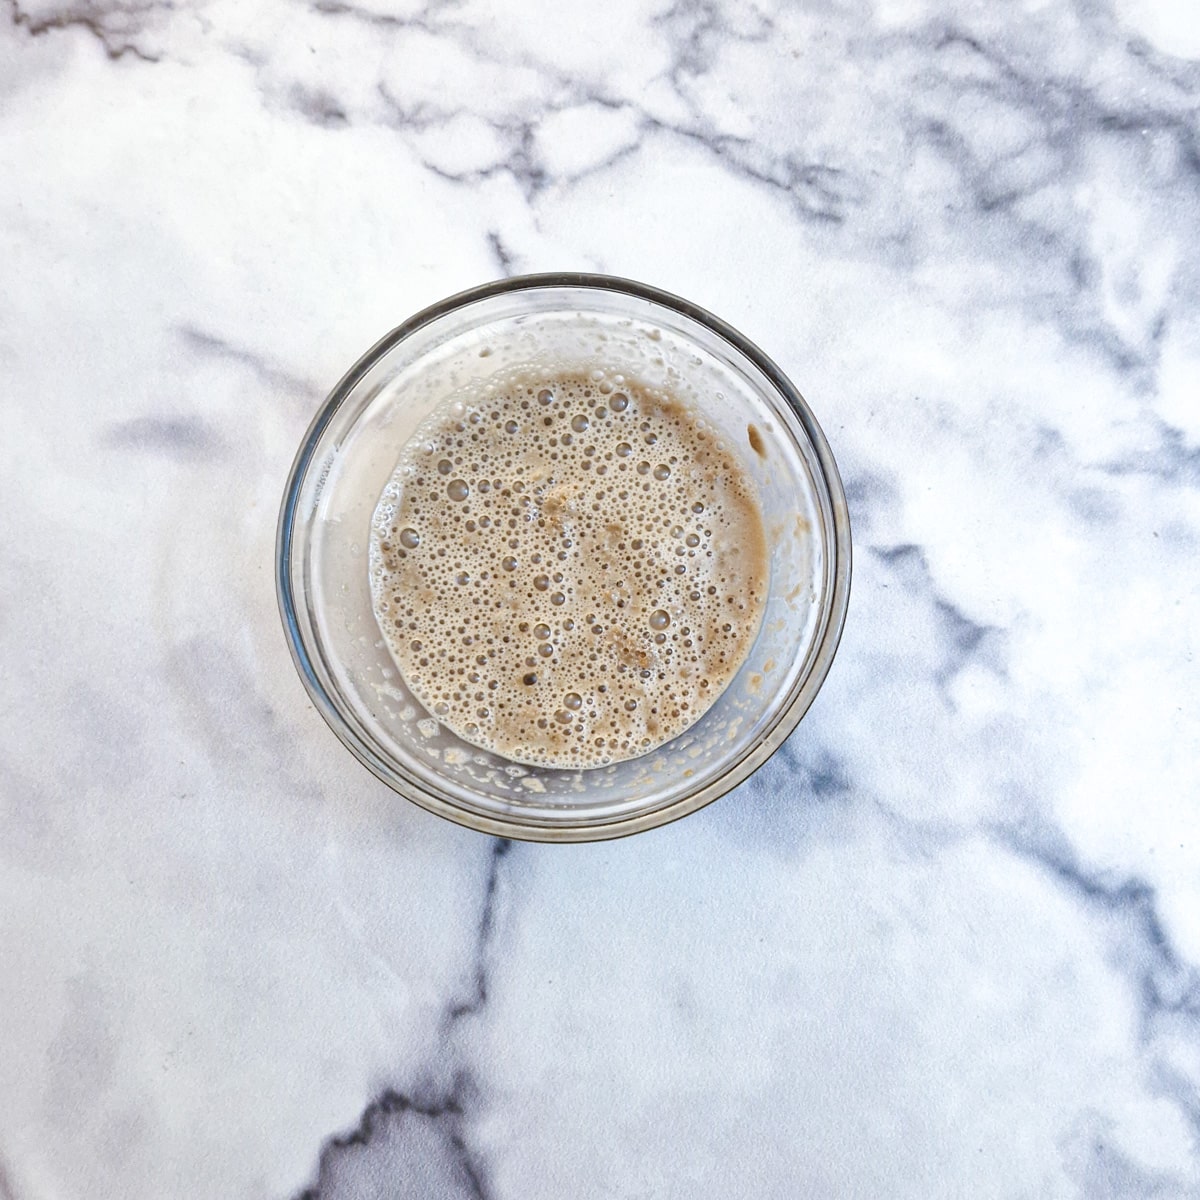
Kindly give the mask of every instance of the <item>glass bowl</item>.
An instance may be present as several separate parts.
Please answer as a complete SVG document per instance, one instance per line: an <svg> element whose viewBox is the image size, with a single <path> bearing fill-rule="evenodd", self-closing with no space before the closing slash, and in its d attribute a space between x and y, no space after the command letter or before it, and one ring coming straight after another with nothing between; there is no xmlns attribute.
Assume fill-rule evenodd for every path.
<svg viewBox="0 0 1200 1200"><path fill-rule="evenodd" d="M594 840L640 832L692 812L728 791L762 765L796 727L828 674L844 624L850 586L851 536L844 491L828 443L803 398L771 360L732 327L685 300L630 280L585 274L547 274L508 279L450 297L409 319L366 353L332 391L303 439L286 485L277 534L277 587L280 610L296 667L318 710L350 752L405 798L473 829L500 836L556 842ZM735 446L758 489L770 553L770 584L760 631L740 671L700 721L652 753L607 766L570 770L520 765L468 744L438 722L411 696L383 641L373 610L368 567L369 528L375 505L412 433L449 391L512 366L542 361L594 365L599 360L650 387L668 384Z"/></svg>

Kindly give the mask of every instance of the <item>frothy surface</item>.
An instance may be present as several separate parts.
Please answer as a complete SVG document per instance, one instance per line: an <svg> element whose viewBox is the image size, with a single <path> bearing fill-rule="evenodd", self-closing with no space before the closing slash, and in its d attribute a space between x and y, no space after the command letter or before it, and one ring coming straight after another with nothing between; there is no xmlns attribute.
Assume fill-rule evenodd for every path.
<svg viewBox="0 0 1200 1200"><path fill-rule="evenodd" d="M415 696L436 718L469 743L522 763L565 768L595 767L644 754L683 732L707 711L742 664L757 634L767 590L768 565L762 519L753 486L735 452L682 401L596 369L588 374L513 374L444 404L409 441L374 513L370 546L371 583L376 617L394 659Z"/></svg>

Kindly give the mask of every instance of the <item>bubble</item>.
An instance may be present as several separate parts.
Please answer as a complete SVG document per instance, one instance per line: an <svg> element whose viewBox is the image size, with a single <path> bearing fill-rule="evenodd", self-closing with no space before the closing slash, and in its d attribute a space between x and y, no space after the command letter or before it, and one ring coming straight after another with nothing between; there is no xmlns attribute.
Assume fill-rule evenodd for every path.
<svg viewBox="0 0 1200 1200"><path fill-rule="evenodd" d="M560 709L555 714L554 719L561 724L568 724L574 720L574 714L566 709Z"/></svg>
<svg viewBox="0 0 1200 1200"><path fill-rule="evenodd" d="M764 577L753 573L755 535L744 522L745 498L755 494L736 453L668 393L640 391L609 371L590 382L578 374L538 378L514 371L462 386L454 401L429 416L403 454L374 514L369 577L380 631L415 697L450 730L515 762L584 769L635 756L676 736L705 713L742 664L761 617ZM686 611L697 632L687 635L669 615ZM634 438L654 448L652 460L634 458ZM731 565L721 547L753 550ZM718 542L710 546L701 524L718 529ZM554 626L544 618L543 594L554 608Z"/></svg>

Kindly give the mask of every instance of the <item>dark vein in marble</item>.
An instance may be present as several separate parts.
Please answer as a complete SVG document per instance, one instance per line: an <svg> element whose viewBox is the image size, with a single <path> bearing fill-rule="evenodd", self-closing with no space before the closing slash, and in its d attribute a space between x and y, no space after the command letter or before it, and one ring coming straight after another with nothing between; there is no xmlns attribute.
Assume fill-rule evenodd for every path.
<svg viewBox="0 0 1200 1200"><path fill-rule="evenodd" d="M497 838L493 843L477 929L471 992L466 998L451 1003L447 1011L446 1022L448 1029L465 1017L477 1014L483 1010L488 1000L489 960L492 937L494 932L496 903L501 864L512 848L511 840Z"/></svg>
<svg viewBox="0 0 1200 1200"><path fill-rule="evenodd" d="M923 31L932 38L933 49L938 52L957 47L977 56L994 71L991 80L972 80L970 86L1001 95L1052 126L1068 137L1087 127L1118 134L1143 133L1149 129L1164 130L1180 134L1186 144L1195 146L1198 127L1196 97L1200 92L1200 71L1187 81L1173 81L1173 85L1181 94L1177 109L1147 101L1136 107L1118 107L1100 98L1084 80L1068 78L1053 70L1036 76L1016 64L1012 56L952 24Z"/></svg>
<svg viewBox="0 0 1200 1200"><path fill-rule="evenodd" d="M1081 1195L1090 1200L1196 1200L1200 1195L1200 1189L1190 1184L1174 1172L1154 1171L1138 1164L1112 1144L1104 1129L1099 1129L1082 1138L1084 1144L1068 1147L1069 1155L1078 1161L1073 1172L1082 1188Z"/></svg>
<svg viewBox="0 0 1200 1200"><path fill-rule="evenodd" d="M973 654L990 631L990 627L976 622L969 618L953 605L942 599L935 599L934 605L947 636L955 649L957 660L965 659Z"/></svg>
<svg viewBox="0 0 1200 1200"><path fill-rule="evenodd" d="M457 0L428 0L420 11L410 16L400 16L395 14L376 12L342 0L318 0L308 6L312 12L320 16L349 18L378 28L395 29L417 28L428 32L438 32L436 18L443 12L457 7Z"/></svg>
<svg viewBox="0 0 1200 1200"><path fill-rule="evenodd" d="M837 835L834 831L845 828L862 799L861 791L855 787L850 761L836 752L820 733L820 726L805 722L757 772L734 792L706 810L702 820L719 828L722 837L757 854L766 854L774 858L790 859L816 840Z"/></svg>
<svg viewBox="0 0 1200 1200"><path fill-rule="evenodd" d="M1156 1035L1165 1031L1168 1042L1183 1037L1194 1050L1200 1050L1200 971L1182 957L1171 941L1159 912L1157 889L1135 875L1086 867L1065 834L1042 814L1040 803L1024 805L1014 805L1017 815L980 826L917 819L886 804L876 804L880 814L896 829L897 835L925 849L942 849L977 837L981 832L990 842L1041 872L1103 922L1110 963L1125 977L1138 1003L1139 1039L1146 1054L1150 1088L1176 1106L1200 1142L1200 1083L1170 1064L1156 1046Z"/></svg>
<svg viewBox="0 0 1200 1200"><path fill-rule="evenodd" d="M727 8L710 0L678 0L669 9L653 18L651 24L663 31L672 59L664 76L675 95L693 112L691 123L667 123L643 113L643 129L657 129L703 147L737 176L783 194L801 219L838 225L846 219L847 209L862 201L866 192L861 181L853 178L847 170L835 164L809 160L791 153L774 153L763 139L724 135L702 116L688 95L688 81L701 78L713 69L720 48L732 41L764 45L776 30L770 16L754 9L754 27L749 30L738 28L729 17Z"/></svg>
<svg viewBox="0 0 1200 1200"><path fill-rule="evenodd" d="M536 129L541 116L536 120L500 121L484 120L507 148L507 153L486 166L463 171L453 171L433 163L416 148L412 148L424 169L439 178L451 183L473 185L501 175L509 175L520 189L527 203L532 203L552 181L537 157L535 146ZM434 110L424 105L407 108L381 83L377 90L392 114L391 124L400 131L421 133L452 120L460 110Z"/></svg>
<svg viewBox="0 0 1200 1200"><path fill-rule="evenodd" d="M162 454L181 462L197 462L210 461L223 457L229 448L221 435L198 414L180 417L170 416L166 417L144 416L113 423L106 428L103 439L107 445L117 448Z"/></svg>
<svg viewBox="0 0 1200 1200"><path fill-rule="evenodd" d="M368 1184L382 1185L371 1194L390 1196L396 1200L425 1200L414 1176L420 1174L423 1183L432 1175L438 1177L437 1195L452 1200L488 1200L489 1193L461 1135L462 1108L455 1096L436 1103L424 1103L389 1088L366 1108L358 1126L349 1133L331 1138L322 1150L317 1182L297 1195L294 1200L357 1200ZM421 1117L433 1128L420 1130Z"/></svg>
<svg viewBox="0 0 1200 1200"><path fill-rule="evenodd" d="M323 0L311 8L320 15L352 17L388 29L416 28L450 41L481 62L503 69L518 67L538 72L549 84L550 99L497 119L476 112L507 150L487 166L461 171L450 170L434 162L416 146L409 145L424 170L450 183L472 186L505 174L512 178L529 205L554 184L570 185L608 167L637 148L637 144L619 147L610 157L572 175L552 176L537 156L536 132L547 117L588 104L616 110L634 106L625 99L606 95L547 63L499 53L479 39L470 25L441 25L436 18L455 7L455 0L430 1L419 14L403 18L371 13L339 0ZM471 108L421 102L407 106L380 80L375 90L389 113L383 123L405 134L422 134L446 124ZM316 96L302 88L287 96L288 107L310 123L325 128L354 124L362 115L350 113L332 93ZM257 67L264 64L247 51L241 55Z"/></svg>
<svg viewBox="0 0 1200 1200"><path fill-rule="evenodd" d="M38 18L24 11L17 0L6 0L10 11L10 21L15 28L23 28L31 38L41 37L53 32L79 28L88 32L99 42L110 60L116 61L128 55L147 63L158 63L160 58L144 51L134 42L118 35L104 26L98 17L77 9L69 9Z"/></svg>
<svg viewBox="0 0 1200 1200"><path fill-rule="evenodd" d="M333 0L315 5L312 11L327 15L350 16L383 26L398 28L413 26L450 39L478 60L502 67L519 66L535 70L550 82L553 98L524 113L500 119L483 118L509 150L497 162L466 171L450 171L417 152L422 167L447 182L471 186L503 174L511 176L530 205L552 185L569 186L613 166L642 147L646 135L657 132L698 145L746 181L780 192L802 219L824 224L842 224L849 209L865 201L865 184L841 166L788 154L774 154L758 139L726 135L699 118L690 124L667 122L646 114L629 98L608 95L543 62L497 54L478 44L469 26L446 28L433 23L434 5L412 18L383 17ZM535 143L538 128L546 118L566 110L590 104L616 109L628 107L639 114L639 138L578 173L553 177L539 159ZM760 28L751 34L734 32L715 5L685 0L662 18L696 20L697 29L672 50L691 65L669 72L675 88L681 71L700 72L704 56L695 48L712 32L748 41L765 41L772 27L769 19L760 14ZM392 126L404 132L423 132L449 121L463 110L459 106L435 109L426 104L406 106L381 82L376 90L390 110ZM289 107L311 123L324 128L352 124L355 119L333 95L315 97L301 89L289 98Z"/></svg>
<svg viewBox="0 0 1200 1200"><path fill-rule="evenodd" d="M1151 448L1098 464L1098 469L1106 475L1117 477L1128 475L1148 476L1170 484L1200 488L1200 447L1188 447L1182 431L1156 417L1144 418L1157 438L1157 444Z"/></svg>
<svg viewBox="0 0 1200 1200"><path fill-rule="evenodd" d="M550 183L549 177L537 160L532 148L532 130L528 126L516 132L516 146L502 159L485 167L461 172L452 171L434 164L426 158L421 159L422 167L440 179L457 184L475 184L502 175L509 175L521 190L527 202L532 202ZM502 127L498 127L503 132L509 132Z"/></svg>
<svg viewBox="0 0 1200 1200"><path fill-rule="evenodd" d="M1158 1092L1173 1102L1191 1128L1193 1136L1200 1144L1200 1085L1173 1066L1160 1061L1153 1072L1155 1086Z"/></svg>
<svg viewBox="0 0 1200 1200"><path fill-rule="evenodd" d="M336 17L346 17L378 27L389 28L424 27L424 22L420 17L406 18L391 14L372 11L338 0L319 0L308 6L311 12L321 16Z"/></svg>
<svg viewBox="0 0 1200 1200"><path fill-rule="evenodd" d="M1155 49L1140 36L1121 38L1121 31L1114 28L1110 33L1114 41L1122 42L1128 55L1142 64L1153 75L1184 91L1200 93L1200 60L1179 58Z"/></svg>
<svg viewBox="0 0 1200 1200"><path fill-rule="evenodd" d="M701 146L746 181L766 186L786 198L797 215L809 221L839 225L846 220L848 209L861 202L864 190L853 176L840 167L801 159L793 155L773 155L755 140L727 135L708 130L666 123L648 117L645 122L649 128L657 129Z"/></svg>
<svg viewBox="0 0 1200 1200"><path fill-rule="evenodd" d="M11 1181L9 1173L3 1161L0 1161L0 1200L17 1200L17 1193Z"/></svg>
<svg viewBox="0 0 1200 1200"><path fill-rule="evenodd" d="M1083 867L1064 837L1013 825L999 825L992 829L992 835L1015 855L1035 864L1092 907L1118 919L1136 953L1127 956L1127 965L1134 975L1142 1004L1144 1037L1149 1035L1149 1025L1155 1014L1176 1014L1195 1024L1194 1032L1200 1038L1200 971L1185 962L1172 945L1157 910L1157 893L1152 886L1135 876L1121 877Z"/></svg>
<svg viewBox="0 0 1200 1200"><path fill-rule="evenodd" d="M928 141L951 163L973 198L977 214L1010 220L1036 258L1060 262L1067 273L1087 255L1069 230L1012 211L1020 198L1051 185L1060 186L1062 173L1073 171L1081 133L1092 130L1123 137L1141 137L1147 129L1167 130L1178 138L1189 161L1200 164L1193 91L1200 83L1200 71L1189 69L1133 39L1121 48L1131 67L1175 89L1174 98L1152 96L1127 105L1106 96L1082 74L1077 77L1021 59L1020 36L1011 47L995 34L979 35L962 22L941 21L893 34L871 32L852 38L856 54L879 72L903 54L934 65L940 56L957 55L983 64L969 79L956 77L954 66L924 66L914 80L902 62L903 81L921 83L926 77L957 95L977 90L1031 122L1039 131L1024 148L980 154L980 144L957 129L954 100L945 100L946 115L923 122L901 110L900 124L907 137ZM607 95L556 69L551 61L490 44L468 24L442 19L455 5L430 3L411 17L374 13L340 0L319 0L310 11L333 18L345 17L399 30L414 26L453 43L482 63L535 70L547 81L549 99L488 123L510 148L500 161L472 171L449 171L424 157L423 164L432 174L458 184L473 185L507 171L530 203L551 185L577 182L570 176L552 177L537 158L533 137L546 115L586 102L626 106L639 113L640 139L582 174L606 169L639 147L647 133L661 132L705 148L736 176L784 195L801 218L820 225L843 225L878 186L870 171L772 145L772 137L738 137L723 133L689 95L689 84L717 68L720 49L730 41L767 44L781 36L770 16L752 8L735 12L709 0L680 0L650 21L663 37L672 61L663 78L693 115L691 120L670 122L648 115L633 97ZM1108 327L1101 312L1064 313L1060 289L1053 285L1042 299L1043 315L1063 325L1074 339L1093 344L1120 370L1149 376L1145 351ZM329 128L359 119L336 95L311 96L302 91L293 98L293 109L316 125ZM421 103L408 112L381 88L398 128L423 131L463 111L459 105L435 113ZM1075 271L1076 285L1094 306L1096 286L1088 270ZM1119 44L1123 34L1111 21L1105 37ZM978 251L987 255L987 231L980 231ZM1033 293L1022 301L1036 307L1040 299Z"/></svg>
<svg viewBox="0 0 1200 1200"><path fill-rule="evenodd" d="M264 357L244 347L233 344L218 336L191 325L176 326L175 331L190 350L199 355L234 364L247 369L265 385L273 389L298 395L308 399L320 394L319 389L313 384L271 363Z"/></svg>
<svg viewBox="0 0 1200 1200"><path fill-rule="evenodd" d="M1018 151L984 153L956 127L954 103L947 105L947 119L929 122L922 132L956 168L981 217L1001 216L1019 230L1023 250L1045 263L1059 263L1077 294L1062 298L1055 290L1040 300L1035 294L1024 297L1030 311L1054 322L1070 340L1095 349L1142 391L1152 391L1156 333L1147 345L1130 342L1129 335L1111 327L1099 298L1101 272L1093 253L1074 227L1038 219L1015 209L1018 202L1049 187L1061 187L1080 172L1082 148L1089 133L1126 142L1138 153L1151 133L1171 137L1193 178L1175 181L1200 201L1200 72L1169 76L1175 95L1154 94L1146 87L1125 104L1105 96L1085 72L1071 77L1053 69L1034 71L1034 64L1018 65L1017 56L951 23L921 31L938 55L959 54L983 64L985 74L961 81L946 73L938 81L963 96L976 93L1031 121L1038 134ZM919 38L908 38L906 45L920 47ZM1149 63L1153 58L1144 47L1141 56ZM1162 313L1154 327L1161 332Z"/></svg>
<svg viewBox="0 0 1200 1200"><path fill-rule="evenodd" d="M309 123L322 128L336 128L348 125L350 121L348 113L329 92L307 88L297 83L288 91L287 102L290 108L301 116Z"/></svg>
<svg viewBox="0 0 1200 1200"><path fill-rule="evenodd" d="M1170 940L1158 911L1156 889L1137 877L1086 869L1063 836L1020 827L999 825L990 832L1013 853L1041 868L1062 886L1111 922L1116 963L1130 981L1139 1001L1140 1041L1153 1054L1156 1031L1166 1027L1171 1038L1185 1037L1194 1050L1200 1049L1200 970L1183 959ZM1174 1105L1200 1140L1200 1085L1160 1055L1150 1065L1153 1089Z"/></svg>
<svg viewBox="0 0 1200 1200"><path fill-rule="evenodd" d="M944 661L933 674L944 695L950 682L963 668L989 648L989 643L1002 639L1004 630L974 620L936 590L928 563L921 546L909 543L890 546L869 546L870 553L900 578L906 586L928 597L940 645L944 654ZM998 671L997 654L988 655L988 667Z"/></svg>
<svg viewBox="0 0 1200 1200"><path fill-rule="evenodd" d="M452 1073L449 1085L429 1085L425 1094L409 1095L388 1087L366 1107L357 1126L350 1132L328 1138L320 1153L316 1182L298 1195L294 1200L354 1200L361 1192L355 1181L365 1177L387 1188L386 1194L399 1200L425 1200L417 1189L415 1160L420 1159L420 1171L438 1173L438 1196L488 1200L491 1192L484 1166L462 1136L464 1116L478 1096L477 1081L470 1070L459 1065ZM507 839L493 839L477 925L471 975L467 994L447 1004L435 1053L455 1056L454 1035L457 1024L486 1010L489 993L491 943L494 935L501 866L513 845ZM414 1124L419 1118L431 1123L429 1130Z"/></svg>
<svg viewBox="0 0 1200 1200"><path fill-rule="evenodd" d="M730 41L765 43L776 27L770 17L755 9L755 28L750 31L737 28L728 17L728 7L711 0L677 0L669 9L652 17L651 25L663 31L673 59L666 75L677 94L683 90L683 76L699 77L712 70L719 47Z"/></svg>
<svg viewBox="0 0 1200 1200"><path fill-rule="evenodd" d="M827 746L805 744L802 738L794 737L785 743L778 755L781 763L785 765L784 780L790 793L786 800L792 804L798 795L823 803L847 799L852 795L853 787L848 761L834 754Z"/></svg>
<svg viewBox="0 0 1200 1200"><path fill-rule="evenodd" d="M450 120L461 110L436 108L424 103L406 107L390 90L385 83L379 82L375 90L388 109L390 117L388 124L393 128L403 131L423 132Z"/></svg>
<svg viewBox="0 0 1200 1200"><path fill-rule="evenodd" d="M844 489L851 516L851 522L856 536L869 532L870 524L879 517L896 509L900 502L898 492L894 483L876 470L863 467L852 469L848 461L843 470Z"/></svg>
<svg viewBox="0 0 1200 1200"><path fill-rule="evenodd" d="M512 253L497 231L493 230L488 232L488 240L489 248L503 276L507 278L518 273L515 268L515 261Z"/></svg>

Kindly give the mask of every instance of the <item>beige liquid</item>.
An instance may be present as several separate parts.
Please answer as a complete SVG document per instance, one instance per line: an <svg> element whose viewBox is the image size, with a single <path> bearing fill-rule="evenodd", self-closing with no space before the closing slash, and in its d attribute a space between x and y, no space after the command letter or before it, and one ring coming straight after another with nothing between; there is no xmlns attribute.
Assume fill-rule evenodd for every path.
<svg viewBox="0 0 1200 1200"><path fill-rule="evenodd" d="M596 767L644 754L683 732L707 711L739 669L758 633L768 582L768 557L756 491L735 451L677 397L633 385L621 376L597 370L586 373L512 374L444 404L410 439L375 511L369 550L374 611L393 658L415 696L438 720L468 742L517 762L561 768Z"/></svg>

